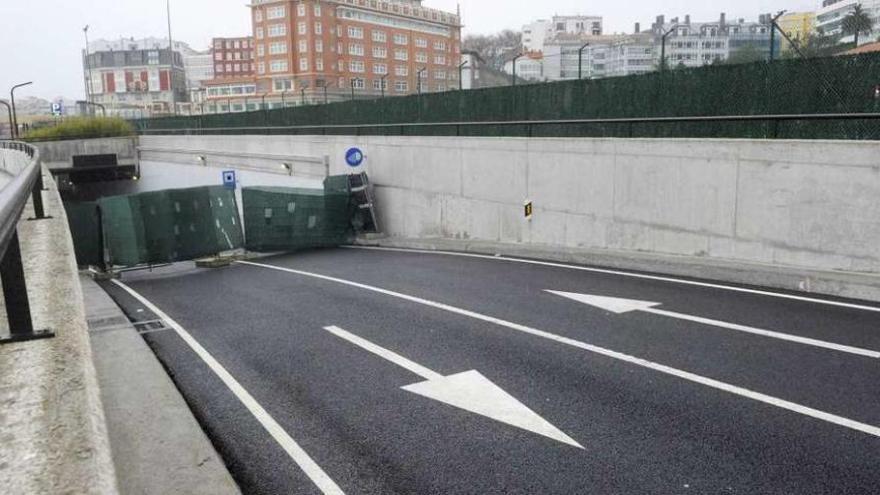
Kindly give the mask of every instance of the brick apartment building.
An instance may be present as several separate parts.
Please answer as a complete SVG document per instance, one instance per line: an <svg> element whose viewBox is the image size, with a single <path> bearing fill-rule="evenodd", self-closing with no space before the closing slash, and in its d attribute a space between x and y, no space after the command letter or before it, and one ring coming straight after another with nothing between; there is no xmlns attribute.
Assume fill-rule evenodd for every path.
<svg viewBox="0 0 880 495"><path fill-rule="evenodd" d="M240 77L224 88L219 71L208 92L208 101L215 100L210 111L235 111L258 108L254 102L264 102L270 109L293 103L313 103L347 99L351 97L373 97L381 94L396 95L443 91L458 88L458 65L460 57L461 25L459 15L421 6L421 0L252 0L253 43L252 84Z"/></svg>
<svg viewBox="0 0 880 495"><path fill-rule="evenodd" d="M235 38L214 38L212 42L214 65L214 75L216 79L233 78L240 78L254 75L253 60L253 41L251 37L237 37Z"/></svg>

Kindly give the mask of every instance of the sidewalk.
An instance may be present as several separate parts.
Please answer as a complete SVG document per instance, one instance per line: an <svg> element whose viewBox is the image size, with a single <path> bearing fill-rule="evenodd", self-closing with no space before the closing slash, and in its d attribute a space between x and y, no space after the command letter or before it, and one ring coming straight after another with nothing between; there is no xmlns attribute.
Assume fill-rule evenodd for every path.
<svg viewBox="0 0 880 495"><path fill-rule="evenodd" d="M119 489L123 494L154 494L229 495L241 493L230 474L173 383L149 347L117 305L89 276L81 275L80 280L82 286L90 337Z"/></svg>

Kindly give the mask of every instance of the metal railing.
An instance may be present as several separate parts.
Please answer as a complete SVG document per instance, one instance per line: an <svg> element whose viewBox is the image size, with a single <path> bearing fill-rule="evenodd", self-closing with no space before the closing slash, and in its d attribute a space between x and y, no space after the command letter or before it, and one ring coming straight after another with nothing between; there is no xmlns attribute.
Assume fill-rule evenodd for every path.
<svg viewBox="0 0 880 495"><path fill-rule="evenodd" d="M18 225L29 197L32 197L35 217L29 220L40 220L50 218L45 215L42 197L43 186L41 162L38 149L26 143L12 141L1 141L0 150L6 150L2 161L4 172L12 176L11 180L0 188L0 274L10 334L7 338L0 338L0 343L19 342L55 336L50 330L34 330L24 273L18 233ZM17 170L9 170L9 161L25 162L25 165ZM10 151L16 154L20 153L25 160L11 160Z"/></svg>
<svg viewBox="0 0 880 495"><path fill-rule="evenodd" d="M524 127L523 135L531 138L540 127L551 126L606 125L619 125L626 126L625 137L635 137L634 126L641 124L722 123L762 122L773 124L768 137L779 138L779 124L786 122L871 121L880 120L880 112L868 113L785 114L664 117L607 118L538 120L483 121L431 122L382 123L364 124L330 124L274 126L214 127L139 129L138 134L174 134L197 135L239 132L245 134L282 134L300 131L314 131L319 135L333 134L337 131L353 130L355 135L360 135L363 131L380 130L399 131L390 135L419 135L415 133L407 133L407 129L432 128L447 128L450 136L462 136L462 130L485 127L501 128L514 127Z"/></svg>

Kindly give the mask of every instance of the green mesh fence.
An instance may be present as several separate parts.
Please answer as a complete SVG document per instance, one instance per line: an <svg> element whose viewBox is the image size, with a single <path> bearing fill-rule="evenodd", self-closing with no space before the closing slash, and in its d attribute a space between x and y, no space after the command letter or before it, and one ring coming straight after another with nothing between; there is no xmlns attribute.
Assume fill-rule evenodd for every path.
<svg viewBox="0 0 880 495"><path fill-rule="evenodd" d="M368 129L356 128L218 130L217 128L315 125L319 126L368 124L625 118L880 112L880 101L874 95L874 89L880 82L880 52L861 55L710 66L692 69L675 69L643 75L596 80L568 81L347 102L254 112L140 120L135 123L140 131L186 129L182 132L227 133L336 134L526 136L695 137L880 139L877 120L834 121L671 123L472 126L399 126Z"/></svg>
<svg viewBox="0 0 880 495"><path fill-rule="evenodd" d="M242 202L246 232L246 249L258 252L286 251L309 248L338 246L349 241L352 234L350 197L347 192L335 190L305 189L276 187L248 187L242 189Z"/></svg>
<svg viewBox="0 0 880 495"><path fill-rule="evenodd" d="M77 263L81 266L100 266L102 261L102 247L100 223L97 202L65 202L64 205L73 241Z"/></svg>
<svg viewBox="0 0 880 495"><path fill-rule="evenodd" d="M171 262L192 259L243 247L243 237L233 190L218 186L212 186L142 193L133 195L102 198L98 203L101 209L105 243L111 265L132 266L141 264Z"/></svg>

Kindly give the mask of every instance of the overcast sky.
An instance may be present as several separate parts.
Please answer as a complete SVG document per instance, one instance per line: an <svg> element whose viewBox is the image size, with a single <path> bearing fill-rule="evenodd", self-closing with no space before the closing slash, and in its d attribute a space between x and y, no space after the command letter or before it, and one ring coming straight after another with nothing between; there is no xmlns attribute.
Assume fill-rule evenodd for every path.
<svg viewBox="0 0 880 495"><path fill-rule="evenodd" d="M166 36L165 0L42 0L36 1L0 0L0 46L5 47L0 80L0 97L7 98L9 86L32 79L35 85L15 92L18 97L31 95L50 99L60 96L83 99L80 51L84 47L83 26L90 24L89 39L131 37ZM694 20L715 20L720 12L726 12L729 19L742 17L755 18L761 13L786 9L790 11L815 9L820 0L545 0L424 0L424 5L453 12L460 3L466 33L491 33L507 28L518 30L524 23L556 14L590 14L604 16L607 32L631 32L636 21L648 26L659 13L672 17L690 14ZM198 49L207 49L211 37L250 34L249 10L245 5L248 0L172 0L172 35Z"/></svg>

